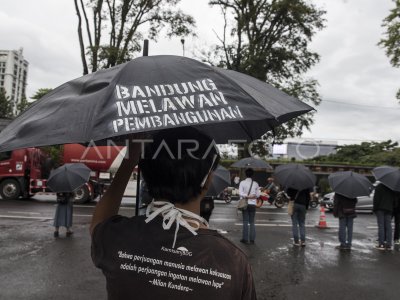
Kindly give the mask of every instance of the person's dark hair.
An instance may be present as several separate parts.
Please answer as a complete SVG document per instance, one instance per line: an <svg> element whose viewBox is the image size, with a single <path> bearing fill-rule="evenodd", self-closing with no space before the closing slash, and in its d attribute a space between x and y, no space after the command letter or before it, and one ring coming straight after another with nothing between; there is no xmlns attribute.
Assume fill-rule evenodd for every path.
<svg viewBox="0 0 400 300"><path fill-rule="evenodd" d="M251 178L254 174L254 170L251 168L249 168L245 170L245 173L246 177Z"/></svg>
<svg viewBox="0 0 400 300"><path fill-rule="evenodd" d="M202 184L208 173L216 169L220 158L218 152L212 139L193 128L187 127L185 128L178 128L160 131L153 138L153 142L146 144L144 155L139 164L140 170L147 185L149 193L153 198L169 200L172 203L186 203L191 199L200 195L203 189ZM199 147L194 147L196 142Z"/></svg>

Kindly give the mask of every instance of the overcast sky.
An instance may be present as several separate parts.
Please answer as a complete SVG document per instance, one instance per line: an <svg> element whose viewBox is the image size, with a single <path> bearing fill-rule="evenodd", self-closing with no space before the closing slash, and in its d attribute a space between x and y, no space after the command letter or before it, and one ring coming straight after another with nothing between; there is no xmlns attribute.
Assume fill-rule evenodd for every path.
<svg viewBox="0 0 400 300"><path fill-rule="evenodd" d="M303 138L327 141L336 141L340 144L374 140L379 141L390 139L400 141L400 105L395 98L396 91L400 86L400 70L391 67L383 49L376 46L383 33L381 22L395 4L390 0L313 0L319 7L327 10L327 27L316 35L310 47L321 55L321 62L307 74L318 80L320 84L319 91L324 102L318 106L314 124L309 132L304 133ZM24 56L29 62L28 84L27 93L30 98L39 88L48 87L53 88L82 74L78 41L76 32L77 20L72 0L13 0L1 2L0 13L0 49L13 49L24 48ZM210 46L218 42L214 32L221 32L222 21L218 10L209 8L207 0L182 0L181 8L196 19L198 38L186 38L186 56L191 57L198 47ZM169 39L160 36L158 43L150 43L150 55L161 54L182 55L182 47L179 38Z"/></svg>

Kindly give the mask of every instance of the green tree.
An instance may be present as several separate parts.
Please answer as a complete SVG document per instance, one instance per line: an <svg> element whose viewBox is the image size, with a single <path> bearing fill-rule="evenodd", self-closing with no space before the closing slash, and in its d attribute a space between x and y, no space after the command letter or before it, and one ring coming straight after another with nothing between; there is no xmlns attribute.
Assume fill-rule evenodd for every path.
<svg viewBox="0 0 400 300"><path fill-rule="evenodd" d="M384 38L382 38L378 44L383 47L386 51L386 55L388 56L393 67L400 68L400 0L393 0L395 4L394 8L390 10L390 14L384 19L382 25L385 29ZM399 89L396 96L400 102L400 89Z"/></svg>
<svg viewBox="0 0 400 300"><path fill-rule="evenodd" d="M38 100L40 99L48 93L52 91L54 89L50 88L40 88L40 89L36 91L36 92L31 98L31 99Z"/></svg>
<svg viewBox="0 0 400 300"><path fill-rule="evenodd" d="M87 74L103 68L108 68L127 61L133 58L134 53L140 51L144 33L141 29L148 28L146 33L149 38L155 40L160 32L163 28L167 29L167 36L185 36L191 33L195 23L193 18L179 10L175 8L181 0L74 0L76 12L78 17L78 34L83 70L83 74ZM85 42L87 40L88 47Z"/></svg>
<svg viewBox="0 0 400 300"><path fill-rule="evenodd" d="M4 89L0 88L0 117L3 118L12 118L14 117L13 112L13 107L10 99L6 94Z"/></svg>
<svg viewBox="0 0 400 300"><path fill-rule="evenodd" d="M309 44L317 31L323 29L325 11L319 9L303 0L210 0L210 5L221 9L225 22L222 36L218 36L220 43L211 51L204 53L204 60L216 65L248 74L268 83L303 101L318 105L321 100L317 90L317 81L311 78L306 78L304 74L319 61L319 55L309 49ZM274 139L280 141L287 137L293 137L301 135L304 129L308 129L313 122L313 113L311 112L288 122L276 129ZM268 142L272 140L266 135L264 139Z"/></svg>
<svg viewBox="0 0 400 300"><path fill-rule="evenodd" d="M337 153L326 156L317 157L312 159L312 161L327 162L331 162L353 164L376 165L400 165L400 150L398 142L394 142L389 140L382 142L364 142L359 145L358 144L339 146L337 148Z"/></svg>
<svg viewBox="0 0 400 300"><path fill-rule="evenodd" d="M23 97L21 100L21 102L17 104L17 112L20 113L24 111L29 107L31 103L27 101L26 97Z"/></svg>

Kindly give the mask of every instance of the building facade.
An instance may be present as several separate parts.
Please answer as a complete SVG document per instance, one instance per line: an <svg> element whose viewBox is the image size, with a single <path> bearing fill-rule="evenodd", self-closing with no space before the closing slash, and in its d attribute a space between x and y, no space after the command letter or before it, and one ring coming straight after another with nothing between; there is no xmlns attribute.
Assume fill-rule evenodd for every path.
<svg viewBox="0 0 400 300"><path fill-rule="evenodd" d="M17 106L26 95L27 77L29 63L24 59L23 54L23 49L21 48L18 50L0 50L0 89L4 89L5 93L9 97L13 107L14 114L18 114Z"/></svg>
<svg viewBox="0 0 400 300"><path fill-rule="evenodd" d="M300 141L289 141L283 144L279 145L274 145L273 152L273 157L276 158L286 159L293 160L300 160L311 159L318 156L325 156L331 154L335 154L337 146L338 146L337 142L325 142L313 140L302 140Z"/></svg>

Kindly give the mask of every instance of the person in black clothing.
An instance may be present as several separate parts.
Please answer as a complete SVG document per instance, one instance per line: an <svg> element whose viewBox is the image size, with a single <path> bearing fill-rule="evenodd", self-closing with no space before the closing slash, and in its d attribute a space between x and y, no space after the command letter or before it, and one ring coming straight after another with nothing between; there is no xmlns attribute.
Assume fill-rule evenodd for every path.
<svg viewBox="0 0 400 300"><path fill-rule="evenodd" d="M400 192L397 192L396 194L396 198L395 198L393 210L394 226L394 244L396 245L400 245L400 202Z"/></svg>
<svg viewBox="0 0 400 300"><path fill-rule="evenodd" d="M375 189L373 201L373 210L377 216L378 230L378 240L379 244L375 247L380 250L391 250L392 242L392 227L391 222L393 211L394 206L396 199L396 193L392 190L384 185L385 184L379 183Z"/></svg>
<svg viewBox="0 0 400 300"><path fill-rule="evenodd" d="M356 215L355 207L357 202L357 198L349 198L335 192L334 200L333 213L334 217L339 218L339 231L338 233L340 245L335 248L342 250L350 250L352 245L353 222Z"/></svg>
<svg viewBox="0 0 400 300"><path fill-rule="evenodd" d="M209 229L208 222L200 217L200 203L206 194L219 160L218 149L211 147L213 140L193 128L186 127L160 131L155 134L151 143L147 143L139 162L141 143L130 142L127 153L129 157L123 160L110 186L96 206L90 227L92 239L92 259L95 265L101 269L106 279L108 300L133 299L149 300L158 299L182 299L201 300L205 299L256 300L256 295L251 267L245 253L237 246L216 231ZM127 217L118 214L122 197L134 167L138 162L143 178L146 182L150 196L155 199L147 206L146 216ZM218 289L203 282L214 282L220 285ZM149 140L147 136L134 136L140 138ZM193 141L197 141L197 147L193 147Z"/></svg>
<svg viewBox="0 0 400 300"><path fill-rule="evenodd" d="M287 188L287 194L294 203L293 213L291 217L292 221L292 230L294 242L294 246L300 246L305 247L305 224L306 212L309 206L310 198L310 190L306 189L299 191L292 188Z"/></svg>

